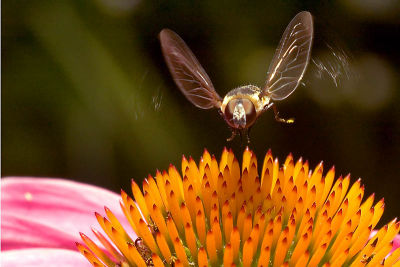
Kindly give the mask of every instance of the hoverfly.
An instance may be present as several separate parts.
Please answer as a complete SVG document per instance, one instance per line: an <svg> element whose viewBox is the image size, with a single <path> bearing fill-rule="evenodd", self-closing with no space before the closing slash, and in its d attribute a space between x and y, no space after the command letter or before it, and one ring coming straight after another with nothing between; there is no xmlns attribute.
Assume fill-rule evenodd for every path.
<svg viewBox="0 0 400 267"><path fill-rule="evenodd" d="M310 53L313 36L313 21L310 12L302 11L294 17L285 30L269 68L266 82L263 88L252 85L242 86L232 90L222 99L216 91L209 77L192 52L181 38L174 32L168 29L163 29L160 33L160 41L163 54L169 69L177 86L190 102L199 108L205 109L218 108L220 113L232 131L232 135L227 141L233 140L237 133L246 134L249 143L248 131L262 113L272 107L277 121L285 123L293 123L294 119L284 119L279 117L279 113L273 102L285 99L297 88L304 74L310 58Z"/></svg>

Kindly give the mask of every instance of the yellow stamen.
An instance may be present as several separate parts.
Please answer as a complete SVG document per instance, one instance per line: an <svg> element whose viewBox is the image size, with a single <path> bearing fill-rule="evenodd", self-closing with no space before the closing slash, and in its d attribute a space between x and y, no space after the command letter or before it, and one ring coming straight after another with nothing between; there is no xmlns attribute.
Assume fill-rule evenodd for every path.
<svg viewBox="0 0 400 267"><path fill-rule="evenodd" d="M161 259L157 254L153 253L152 256L152 261L155 267L163 267L164 265Z"/></svg>
<svg viewBox="0 0 400 267"><path fill-rule="evenodd" d="M349 252L349 248L347 248L344 252L339 255L338 256L336 259L332 260L332 264L327 266L335 267L338 267L343 266L343 265L345 261L348 256Z"/></svg>
<svg viewBox="0 0 400 267"><path fill-rule="evenodd" d="M271 175L273 162L271 160L264 164L266 164L265 169L262 173L262 178L261 182L262 186L261 191L266 194L270 194L271 193L272 183L272 177ZM270 170L271 168L271 172Z"/></svg>
<svg viewBox="0 0 400 267"><path fill-rule="evenodd" d="M374 215L371 221L371 224L374 228L376 225L380 219L383 213L385 205L384 203L384 199L381 199L374 207Z"/></svg>
<svg viewBox="0 0 400 267"><path fill-rule="evenodd" d="M183 194L184 196L183 189L183 184L182 179L179 173L175 167L176 166L170 165L169 169L168 170L168 174L172 185L172 189L177 195L177 199L179 202L180 204L183 200Z"/></svg>
<svg viewBox="0 0 400 267"><path fill-rule="evenodd" d="M183 221L182 216L180 212L180 209L177 197L176 196L174 191L170 191L167 197L169 203L170 209L171 214L176 224L177 228L180 233L183 233ZM167 191L169 186L167 184Z"/></svg>
<svg viewBox="0 0 400 267"><path fill-rule="evenodd" d="M196 224L198 237L201 244L204 245L206 244L206 229L204 213L200 210L197 212L196 219Z"/></svg>
<svg viewBox="0 0 400 267"><path fill-rule="evenodd" d="M183 221L184 225L188 224L192 225L192 222L191 217L189 211L186 205L184 204L186 203L182 203L180 207L181 216Z"/></svg>
<svg viewBox="0 0 400 267"><path fill-rule="evenodd" d="M105 263L105 265L110 267L115 265L113 261L104 253L102 249L101 249L91 240L84 234L82 233L80 233L80 235L82 239L89 249L104 263Z"/></svg>
<svg viewBox="0 0 400 267"><path fill-rule="evenodd" d="M296 267L300 267L307 266L308 261L310 256L310 252L307 250L304 254L303 253L297 262L295 266Z"/></svg>
<svg viewBox="0 0 400 267"><path fill-rule="evenodd" d="M243 237L244 219L245 221L246 212L245 205L243 205L239 212L237 222L237 226L242 237Z"/></svg>
<svg viewBox="0 0 400 267"><path fill-rule="evenodd" d="M191 184L187 184L184 182L188 180L186 176L185 175L183 183L184 189L184 193L186 201L188 207L195 207L196 199L196 195L194 192L193 185ZM190 210L189 208L190 217L193 223L194 221L195 223L196 211L194 208L191 208Z"/></svg>
<svg viewBox="0 0 400 267"><path fill-rule="evenodd" d="M331 248L331 251L335 251L337 250L339 246L341 241L351 232L352 221L350 219L342 228L337 237L334 243Z"/></svg>
<svg viewBox="0 0 400 267"><path fill-rule="evenodd" d="M189 266L188 260L186 256L185 250L181 241L180 238L176 238L173 243L176 254L178 258L182 263L185 267Z"/></svg>
<svg viewBox="0 0 400 267"><path fill-rule="evenodd" d="M138 232L137 223L138 225L139 219L140 218L142 218L142 216L135 203L133 203L133 200L129 198L128 199L129 207L128 205L127 210L129 210L129 213L132 223L131 225L135 232Z"/></svg>
<svg viewBox="0 0 400 267"><path fill-rule="evenodd" d="M218 163L216 159L213 154L210 167L211 171L211 177L209 177L211 184L213 188L216 188L217 183L217 179L220 171L219 172L219 168Z"/></svg>
<svg viewBox="0 0 400 267"><path fill-rule="evenodd" d="M248 267L251 265L253 258L253 252L254 254L253 247L253 243L251 238L248 238L244 244L243 249L243 265L244 267Z"/></svg>
<svg viewBox="0 0 400 267"><path fill-rule="evenodd" d="M274 228L274 221L275 220L271 219L268 224L266 228L264 236L261 247L265 249L267 247L271 248L272 246L273 239L274 233L273 226Z"/></svg>
<svg viewBox="0 0 400 267"><path fill-rule="evenodd" d="M292 256L290 260L290 264L295 264L304 253L306 250L311 240L310 235L311 234L305 233L299 240L293 252Z"/></svg>
<svg viewBox="0 0 400 267"><path fill-rule="evenodd" d="M136 201L136 202L140 208L141 212L146 220L150 219L149 218L149 212L147 208L146 203L144 199L143 195L139 187L133 179L131 182L131 184L132 192Z"/></svg>
<svg viewBox="0 0 400 267"><path fill-rule="evenodd" d="M166 180L164 179L164 175L166 176L167 176L166 172L163 176L163 174L159 171L157 169L156 174L156 180L158 188L159 188L160 196L162 200L166 210L170 210L169 209L166 192L165 185ZM163 214L164 214L165 210L162 210Z"/></svg>
<svg viewBox="0 0 400 267"><path fill-rule="evenodd" d="M99 261L95 255L96 254L94 254L88 250L82 245L78 243L76 243L76 245L81 254L83 254L87 259L93 266L107 266L105 265Z"/></svg>
<svg viewBox="0 0 400 267"><path fill-rule="evenodd" d="M216 264L217 260L217 253L216 248L215 237L212 231L210 231L212 230L208 231L206 238L207 251L211 264Z"/></svg>
<svg viewBox="0 0 400 267"><path fill-rule="evenodd" d="M240 244L240 235L239 231L237 227L234 227L232 232L231 233L230 241L232 245L233 257L233 261L237 261L238 260Z"/></svg>
<svg viewBox="0 0 400 267"><path fill-rule="evenodd" d="M351 247L349 253L349 258L351 258L358 252L359 252L366 243L367 242L372 230L372 229L371 225L368 229L364 229L364 231L360 234L359 234L357 238L353 234L353 238Z"/></svg>
<svg viewBox="0 0 400 267"><path fill-rule="evenodd" d="M244 222L242 237L242 240L247 240L249 238L252 228L252 215L250 214L248 214L245 219Z"/></svg>
<svg viewBox="0 0 400 267"><path fill-rule="evenodd" d="M123 237L127 242L132 242L131 238L129 236L125 231L122 226L119 222L118 220L112 212L106 207L105 206L105 211L108 218L112 225Z"/></svg>
<svg viewBox="0 0 400 267"><path fill-rule="evenodd" d="M286 236L279 240L278 241L276 249L274 262L274 266L280 266L282 265L286 255L288 247L289 247L289 243ZM286 233L283 235L287 235ZM287 228L284 230L285 231Z"/></svg>
<svg viewBox="0 0 400 267"><path fill-rule="evenodd" d="M157 226L158 230L163 236L167 237L170 242L170 240L166 223L160 210L157 205L153 205L151 215L151 217L153 221Z"/></svg>
<svg viewBox="0 0 400 267"><path fill-rule="evenodd" d="M209 219L212 221L216 218L219 220L219 204L217 194L215 190L213 194L212 193L211 203L212 201L212 206Z"/></svg>
<svg viewBox="0 0 400 267"><path fill-rule="evenodd" d="M160 192L154 179L150 174L147 179L143 182L143 190L148 192L152 197L153 198L155 203L161 210L165 210L164 202L163 201ZM144 185L148 185L148 190L144 190ZM152 209L148 209L149 211Z"/></svg>
<svg viewBox="0 0 400 267"><path fill-rule="evenodd" d="M222 249L222 235L220 226L219 221L217 218L215 218L212 224L212 225L211 229L214 235L215 240L215 244L216 248L218 251L219 253Z"/></svg>
<svg viewBox="0 0 400 267"><path fill-rule="evenodd" d="M137 230L135 222L134 223L135 217L133 216L131 216L130 207L134 205L136 209L136 205L135 205L133 200L122 190L121 191L121 195L122 201L120 201L120 205L122 210L124 214L131 226L134 231L137 232ZM139 212L137 213L140 214ZM138 216L140 215L136 215Z"/></svg>
<svg viewBox="0 0 400 267"><path fill-rule="evenodd" d="M157 233L156 234L156 238L157 244L161 252L161 253L165 259L170 259L171 257L171 253L167 242L164 235L159 232Z"/></svg>
<svg viewBox="0 0 400 267"><path fill-rule="evenodd" d="M224 254L223 262L224 266L231 266L233 262L233 255L232 248L231 244L228 243L225 247Z"/></svg>
<svg viewBox="0 0 400 267"><path fill-rule="evenodd" d="M272 173L273 169L273 159L271 149L270 151L269 149L264 158L263 165L261 173L262 174L261 181L262 185L264 182L265 175L264 177L264 175L267 169L269 170L268 174ZM266 193L270 193L270 191L265 191Z"/></svg>
<svg viewBox="0 0 400 267"><path fill-rule="evenodd" d="M270 254L270 249L268 246L261 250L260 258L259 256L259 261L257 266L260 267L267 267L269 266Z"/></svg>
<svg viewBox="0 0 400 267"><path fill-rule="evenodd" d="M323 256L327 248L327 243L325 243L323 244L317 248L310 260L309 265L310 266L317 266L318 262L319 263Z"/></svg>
<svg viewBox="0 0 400 267"><path fill-rule="evenodd" d="M351 232L347 234L341 241L336 250L331 250L332 254L331 259L334 260L336 259L345 252L348 248L351 242L353 234L353 232ZM340 241L336 241L334 242L338 242Z"/></svg>
<svg viewBox="0 0 400 267"><path fill-rule="evenodd" d="M158 254L159 254L158 246L157 246L153 236L144 220L140 219L139 222L138 228L140 235L143 239L147 246L154 252Z"/></svg>
<svg viewBox="0 0 400 267"><path fill-rule="evenodd" d="M182 173L186 175L188 177L190 185L191 184L192 184L195 190L196 194L199 194L200 192L201 182L199 174L199 169L198 169L196 164L192 158L190 157L188 162L185 157L183 157L182 162Z"/></svg>
<svg viewBox="0 0 400 267"><path fill-rule="evenodd" d="M127 253L125 256L127 257L128 261L137 265L141 267L147 267L146 263L145 262L135 247L132 243L128 243L126 247L127 247Z"/></svg>
<svg viewBox="0 0 400 267"><path fill-rule="evenodd" d="M186 243L189 249L195 260L197 255L197 251L196 238L192 227L188 222L185 226L185 233Z"/></svg>
<svg viewBox="0 0 400 267"><path fill-rule="evenodd" d="M168 216L167 219L167 227L169 234L171 238L171 240L175 240L180 237L179 236L176 226L171 216Z"/></svg>
<svg viewBox="0 0 400 267"><path fill-rule="evenodd" d="M178 259L175 261L174 262L174 266L177 267L184 267L185 266L186 267L186 265L184 265L182 261Z"/></svg>
<svg viewBox="0 0 400 267"><path fill-rule="evenodd" d="M344 217L343 210L341 207L340 209L333 218L332 222L332 226L331 228L333 233L336 233L339 229L339 228L342 224Z"/></svg>
<svg viewBox="0 0 400 267"><path fill-rule="evenodd" d="M93 228L92 227L92 232L94 233L96 237L106 249L116 261L122 261L123 259L123 257L114 247L100 232Z"/></svg>
<svg viewBox="0 0 400 267"><path fill-rule="evenodd" d="M202 248L199 248L198 253L198 263L199 267L208 267L208 262L206 250L205 251L204 247L200 247Z"/></svg>
<svg viewBox="0 0 400 267"><path fill-rule="evenodd" d="M273 224L273 234L272 247L276 247L275 246L281 233L282 225L282 218L280 214L279 213L277 217L275 217ZM265 247L264 245L263 247Z"/></svg>
<svg viewBox="0 0 400 267"><path fill-rule="evenodd" d="M230 233L232 232L233 226L233 218L231 213L229 212L227 216L225 217L223 226L224 230L224 234L225 236L226 242L230 242Z"/></svg>
<svg viewBox="0 0 400 267"><path fill-rule="evenodd" d="M253 252L256 252L258 248L260 228L259 224L256 224L253 229L250 235L251 241L252 239L253 248Z"/></svg>
<svg viewBox="0 0 400 267"><path fill-rule="evenodd" d="M202 206L204 203L205 214L207 219L209 219L209 217L211 209L211 194L212 196L211 187L209 181L207 181L206 182L207 178L206 176L205 179L203 181L206 181L204 187L203 185L202 187L202 191L203 201Z"/></svg>

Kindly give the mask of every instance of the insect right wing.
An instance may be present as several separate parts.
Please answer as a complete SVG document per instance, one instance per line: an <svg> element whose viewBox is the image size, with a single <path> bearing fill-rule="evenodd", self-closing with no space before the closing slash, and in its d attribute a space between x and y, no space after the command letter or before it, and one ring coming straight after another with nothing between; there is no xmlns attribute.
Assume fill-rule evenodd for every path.
<svg viewBox="0 0 400 267"><path fill-rule="evenodd" d="M269 69L266 84L263 90L263 95L269 96L274 100L282 100L289 96L297 87L300 81L303 76L309 61L311 47L313 36L313 23L311 13L304 11L299 13L294 17L285 30L274 56Z"/></svg>
<svg viewBox="0 0 400 267"><path fill-rule="evenodd" d="M169 69L177 86L191 103L200 108L205 109L209 109L215 107L220 108L222 99L215 90L213 85L209 77L192 52L181 38L174 32L168 29L163 29L160 33L160 40L163 54Z"/></svg>

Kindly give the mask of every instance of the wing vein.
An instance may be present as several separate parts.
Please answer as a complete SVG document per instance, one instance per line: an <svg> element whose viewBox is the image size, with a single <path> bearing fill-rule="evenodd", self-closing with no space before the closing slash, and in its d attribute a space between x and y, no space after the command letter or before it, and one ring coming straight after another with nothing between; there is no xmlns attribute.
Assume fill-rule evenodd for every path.
<svg viewBox="0 0 400 267"><path fill-rule="evenodd" d="M313 25L311 13L303 11L299 13L294 17L285 30L269 68L266 83L263 90L263 95L268 95L274 100L282 100L289 96L297 87L300 81L303 76L309 61L313 35Z"/></svg>

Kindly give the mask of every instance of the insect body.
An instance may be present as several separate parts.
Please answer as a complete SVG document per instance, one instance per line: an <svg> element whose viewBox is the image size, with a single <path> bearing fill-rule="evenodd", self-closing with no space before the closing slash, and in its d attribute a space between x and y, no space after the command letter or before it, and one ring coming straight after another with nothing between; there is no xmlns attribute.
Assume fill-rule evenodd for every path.
<svg viewBox="0 0 400 267"><path fill-rule="evenodd" d="M251 85L243 86L232 90L222 99L216 91L209 77L192 52L178 35L169 29L162 30L160 34L161 47L167 64L177 86L191 103L198 107L203 109L218 108L220 113L232 130L232 136L228 140L232 140L238 132L248 134L249 129L263 112L272 107L277 121L287 123L293 123L293 119L286 120L281 118L273 102L285 99L297 88L309 62L311 46L313 37L313 26L312 17L309 12L304 11L297 14L288 25L282 37L269 68L265 85L261 88Z"/></svg>

